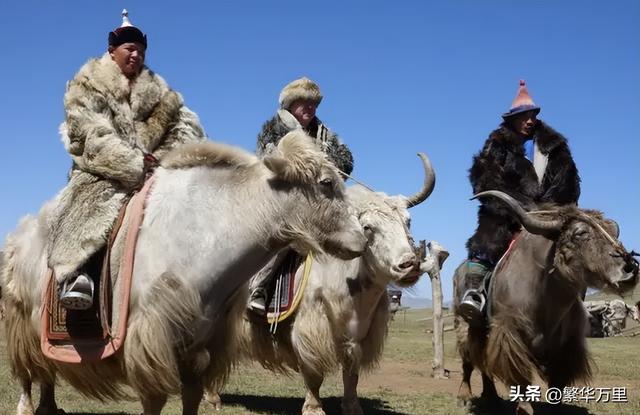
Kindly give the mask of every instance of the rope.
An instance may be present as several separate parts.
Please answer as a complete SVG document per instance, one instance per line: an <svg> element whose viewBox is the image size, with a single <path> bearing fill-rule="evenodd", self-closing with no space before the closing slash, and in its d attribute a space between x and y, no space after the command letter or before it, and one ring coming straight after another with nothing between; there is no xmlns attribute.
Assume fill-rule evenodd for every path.
<svg viewBox="0 0 640 415"><path fill-rule="evenodd" d="M343 175L348 178L367 189L368 190L375 193L376 191L364 183L347 174L339 169L337 170Z"/></svg>

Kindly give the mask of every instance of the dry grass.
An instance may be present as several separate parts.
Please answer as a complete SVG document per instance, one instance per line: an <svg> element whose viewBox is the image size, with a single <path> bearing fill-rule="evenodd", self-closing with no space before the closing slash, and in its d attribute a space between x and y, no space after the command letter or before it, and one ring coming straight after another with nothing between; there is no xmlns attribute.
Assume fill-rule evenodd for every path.
<svg viewBox="0 0 640 415"><path fill-rule="evenodd" d="M454 337L452 331L445 334L445 352L446 366L451 372L451 380L435 380L430 377L432 352L431 336L424 331L431 323L428 310L410 310L405 313L400 311L392 324L381 368L361 380L360 394L364 413L376 415L425 414L488 414L513 413L514 406L505 400L500 407L488 407L481 401L475 401L472 408L457 407L455 396L460 380L460 365L455 352ZM598 367L593 387L627 387L629 398L628 404L593 403L559 407L543 404L536 405L536 413L548 413L576 415L598 414L637 415L640 410L640 337L591 339L589 343ZM289 378L275 375L254 365L244 365L234 373L222 396L225 407L218 414L299 414L304 394L301 379L296 376ZM139 403L126 401L102 403L86 399L61 382L57 390L57 403L69 414L136 414L142 412ZM4 330L0 328L0 414L13 414L18 400L18 388L10 376L4 344ZM322 391L326 414L340 414L341 381L335 375L325 381ZM163 414L180 414L180 401L174 397L169 402ZM475 393L479 395L479 377L475 374L472 383ZM212 408L203 404L200 413L213 413ZM34 403L38 394L35 390Z"/></svg>

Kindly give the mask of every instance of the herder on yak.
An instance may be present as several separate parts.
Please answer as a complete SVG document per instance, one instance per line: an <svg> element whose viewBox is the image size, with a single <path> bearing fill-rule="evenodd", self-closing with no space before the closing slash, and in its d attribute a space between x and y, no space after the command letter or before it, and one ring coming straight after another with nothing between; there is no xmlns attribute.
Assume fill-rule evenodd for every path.
<svg viewBox="0 0 640 415"><path fill-rule="evenodd" d="M85 268L88 261L103 248L120 209L129 193L142 186L147 173L159 157L181 144L205 141L205 135L196 115L185 106L180 95L169 88L163 79L144 65L148 37L131 23L124 9L122 25L108 34L108 51L102 57L90 59L69 83L64 98L65 120L61 127L63 142L73 161L68 184L59 196L59 203L51 225L48 264L53 269L61 291L61 304L70 309L89 309L93 302L94 281Z"/></svg>
<svg viewBox="0 0 640 415"><path fill-rule="evenodd" d="M279 108L276 114L264 123L258 135L256 152L259 157L263 157L273 152L280 140L288 133L292 131L303 131L314 139L314 143L323 151L340 172L349 175L353 169L353 157L351 151L340 139L337 134L329 129L316 115L316 111L323 99L319 85L306 77L302 77L291 82L282 89L279 96ZM292 250L284 250L272 259L251 281L251 291L248 305L248 309L258 316L265 316L269 295L269 291L273 289L276 274L286 267L287 261L297 261L291 257Z"/></svg>
<svg viewBox="0 0 640 415"><path fill-rule="evenodd" d="M562 205L577 203L580 193L580 180L566 140L563 136L537 118L540 108L533 102L522 79L517 94L509 111L502 115L504 121L499 128L491 132L481 151L475 155L469 175L474 194L489 190L500 190L513 197L527 208L546 202ZM466 288L456 312L472 326L481 326L485 324L484 311L486 296L484 289L485 276L490 273L506 250L515 233L520 230L521 225L515 216L501 201L491 198L482 198L478 213L478 227L467 243L468 257L464 282L458 282Z"/></svg>
<svg viewBox="0 0 640 415"><path fill-rule="evenodd" d="M66 145L75 162L69 185L55 198L44 205L37 216L26 216L6 239L1 276L3 300L6 304L7 359L22 388L16 414L33 414L32 382L40 383L39 414L57 413L55 390L56 379L63 378L86 397L119 400L131 394L122 388L127 384L139 395L145 415L159 415L169 394L181 394L184 415L196 415L202 396L202 378L215 375L219 359L214 353L217 339L226 339L224 315L219 311L229 298L279 251L289 245L304 254L325 252L349 260L362 254L368 240L347 203L344 184L338 170L303 131L293 131L282 138L271 154L259 159L248 152L219 143L206 142L195 115L184 107L179 96L168 89L162 80L142 65L146 38L125 19L125 25L111 33L109 53L85 65L69 86L65 99L67 118L62 128ZM150 193L139 192L132 198L134 207L144 205L144 218L128 211L108 253L111 265L99 281L120 288L105 301L114 319L98 321L98 343L77 336L81 331L68 332L71 341L60 347L58 326L61 316L98 314L95 304L88 312L61 310L49 306L57 290L48 285L50 265L64 278L70 306L80 308L92 302L92 278L83 274L87 263L103 245L114 218L129 193L141 186L148 171L159 155L164 155L143 190L152 186Z"/></svg>

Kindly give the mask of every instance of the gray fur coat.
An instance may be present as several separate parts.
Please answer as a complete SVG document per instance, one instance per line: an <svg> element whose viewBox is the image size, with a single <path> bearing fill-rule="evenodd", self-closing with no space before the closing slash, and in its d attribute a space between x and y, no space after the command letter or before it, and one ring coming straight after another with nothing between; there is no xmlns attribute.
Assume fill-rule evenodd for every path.
<svg viewBox="0 0 640 415"><path fill-rule="evenodd" d="M353 158L351 153L347 146L343 144L336 134L324 126L316 116L309 125L306 131L310 136L316 139L316 142L327 155L332 162L344 173L349 174L353 171ZM260 157L271 152L275 147L281 138L289 132L298 129L302 129L302 127L292 114L286 110L280 109L277 114L263 125L262 129L257 138L257 153Z"/></svg>
<svg viewBox="0 0 640 415"><path fill-rule="evenodd" d="M145 67L133 83L125 77L107 52L102 58L90 59L68 84L64 99L66 118L60 129L65 148L72 157L73 165L67 186L58 194L56 210L50 219L49 266L53 268L60 282L72 274L105 244L108 235L126 196L143 182L145 174L143 160L144 153L151 153L158 158L181 143L205 141L205 134L196 115L185 106L180 95L170 89L162 78Z"/></svg>

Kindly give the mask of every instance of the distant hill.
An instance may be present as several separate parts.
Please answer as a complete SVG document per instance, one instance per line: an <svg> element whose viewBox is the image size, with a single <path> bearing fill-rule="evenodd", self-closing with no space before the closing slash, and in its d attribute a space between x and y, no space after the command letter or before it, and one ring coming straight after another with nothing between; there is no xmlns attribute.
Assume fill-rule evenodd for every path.
<svg viewBox="0 0 640 415"><path fill-rule="evenodd" d="M428 298L424 297L420 297L410 296L406 294L403 294L401 301L402 306L404 306L415 309L423 309L432 307L432 300Z"/></svg>

